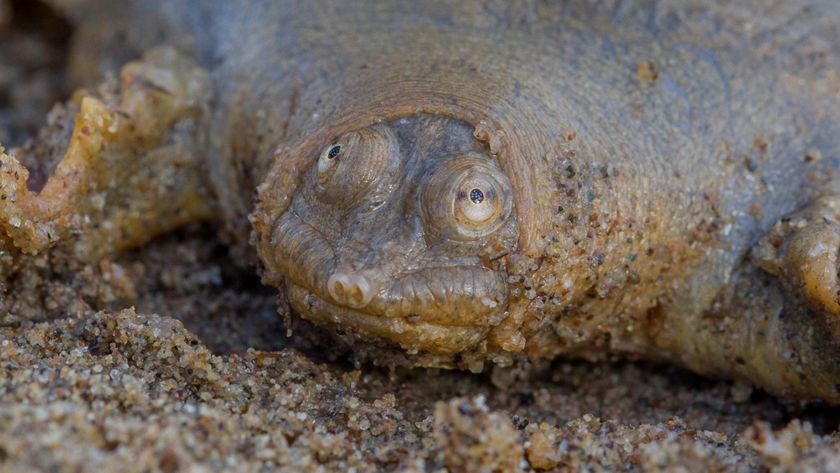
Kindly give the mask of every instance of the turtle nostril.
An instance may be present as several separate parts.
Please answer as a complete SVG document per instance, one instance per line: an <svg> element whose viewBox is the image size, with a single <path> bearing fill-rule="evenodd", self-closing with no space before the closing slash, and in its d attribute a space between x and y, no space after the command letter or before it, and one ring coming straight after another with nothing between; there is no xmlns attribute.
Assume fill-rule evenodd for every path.
<svg viewBox="0 0 840 473"><path fill-rule="evenodd" d="M330 295L334 301L342 305L357 309L366 306L371 300L375 292L371 283L365 276L357 273L348 273L339 271L331 275L327 282L327 288Z"/></svg>

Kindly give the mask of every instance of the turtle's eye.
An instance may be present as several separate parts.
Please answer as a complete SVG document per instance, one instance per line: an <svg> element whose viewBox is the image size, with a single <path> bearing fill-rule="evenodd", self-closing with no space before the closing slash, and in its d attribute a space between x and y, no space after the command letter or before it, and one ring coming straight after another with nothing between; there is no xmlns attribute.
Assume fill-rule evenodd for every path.
<svg viewBox="0 0 840 473"><path fill-rule="evenodd" d="M396 139L388 128L383 126L375 126L347 133L341 136L334 142L322 150L317 163L317 178L319 198L326 203L335 204L347 203L353 205L355 199L359 198L373 186L376 181L381 178L398 152Z"/></svg>
<svg viewBox="0 0 840 473"><path fill-rule="evenodd" d="M342 155L342 146L339 144L333 144L324 149L319 158L317 168L319 181L323 183L331 176L336 166L337 162Z"/></svg>
<svg viewBox="0 0 840 473"><path fill-rule="evenodd" d="M479 239L499 229L506 221L512 210L512 193L506 176L492 164L475 156L462 156L434 171L423 196L424 222L443 236L457 240Z"/></svg>
<svg viewBox="0 0 840 473"><path fill-rule="evenodd" d="M339 155L341 152L341 146L336 144L337 145L334 145L330 146L327 152L327 159L336 159Z"/></svg>
<svg viewBox="0 0 840 473"><path fill-rule="evenodd" d="M457 220L464 226L481 226L500 214L503 210L504 205L498 198L497 184L484 176L471 176L472 178L462 183L455 196L454 214Z"/></svg>

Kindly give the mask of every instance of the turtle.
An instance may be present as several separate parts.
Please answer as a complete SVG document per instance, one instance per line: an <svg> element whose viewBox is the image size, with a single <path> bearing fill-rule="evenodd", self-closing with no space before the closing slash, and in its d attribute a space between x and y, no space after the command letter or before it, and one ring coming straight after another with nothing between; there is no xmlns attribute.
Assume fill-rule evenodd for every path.
<svg viewBox="0 0 840 473"><path fill-rule="evenodd" d="M121 65L117 78L75 94L68 104L73 130L61 144L43 182L31 178L21 159L4 152L0 158L0 249L14 256L59 251L91 261L131 248L192 221L213 221L240 261L257 266L264 283L280 289L294 314L387 360L400 354L415 365L482 371L488 363L503 366L525 359L629 357L677 364L707 376L744 380L781 396L840 402L840 17L830 1L731 2L717 1L498 2L490 0L366 2L203 0L52 1L76 26L70 69L92 84L105 71Z"/></svg>

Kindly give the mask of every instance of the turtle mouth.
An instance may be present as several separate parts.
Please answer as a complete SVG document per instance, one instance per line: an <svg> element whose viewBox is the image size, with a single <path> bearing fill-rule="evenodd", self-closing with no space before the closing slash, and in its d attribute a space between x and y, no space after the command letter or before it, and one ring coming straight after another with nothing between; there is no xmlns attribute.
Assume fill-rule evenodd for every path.
<svg viewBox="0 0 840 473"><path fill-rule="evenodd" d="M359 310L336 305L329 302L303 287L290 282L287 286L289 301L293 310L302 317L322 326L331 326L343 332L349 332L364 338L372 336L394 343L411 352L421 351L434 354L449 355L473 350L485 337L491 326L459 326L425 322L409 317L393 318L376 315Z"/></svg>
<svg viewBox="0 0 840 473"><path fill-rule="evenodd" d="M504 279L496 272L479 266L430 267L397 277L372 296L364 296L375 283L366 282L369 277L357 276L342 279L351 281L344 287L357 288L349 290L351 303L344 297L337 297L336 290L328 283L336 278L329 277L327 286L313 290L290 278L289 299L296 313L317 323L332 325L364 335L372 335L395 342L406 348L441 354L466 351L478 344L491 327L497 325L505 318L508 302ZM365 279L360 284L357 279Z"/></svg>
<svg viewBox="0 0 840 473"><path fill-rule="evenodd" d="M351 262L340 260L325 237L292 212L287 212L278 219L272 239L274 267L286 278L290 304L299 315L316 323L337 326L343 330L387 339L404 347L436 353L454 353L466 350L478 344L491 327L498 325L507 316L508 294L505 273L461 260L456 264L439 263L411 270L395 270L393 265L351 270Z"/></svg>

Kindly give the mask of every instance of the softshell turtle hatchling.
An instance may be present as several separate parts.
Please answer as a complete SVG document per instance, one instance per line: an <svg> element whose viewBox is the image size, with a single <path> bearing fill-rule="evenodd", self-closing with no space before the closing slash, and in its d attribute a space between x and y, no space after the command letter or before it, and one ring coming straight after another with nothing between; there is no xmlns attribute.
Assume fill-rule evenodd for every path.
<svg viewBox="0 0 840 473"><path fill-rule="evenodd" d="M381 346L401 347L420 365L479 369L486 359L505 365L521 353L531 357L624 355L676 363L706 374L744 379L779 394L840 401L840 176L840 15L831 1L730 2L508 2L170 1L102 2L54 1L78 26L71 70L88 75L137 50L161 44L122 69L119 84L76 94L70 106L76 117L72 135L45 182L36 182L16 158L3 153L0 171L0 248L21 255L55 249L89 259L104 257L188 222L215 219L234 248L255 247L266 283L284 288L294 312L315 323Z"/></svg>

